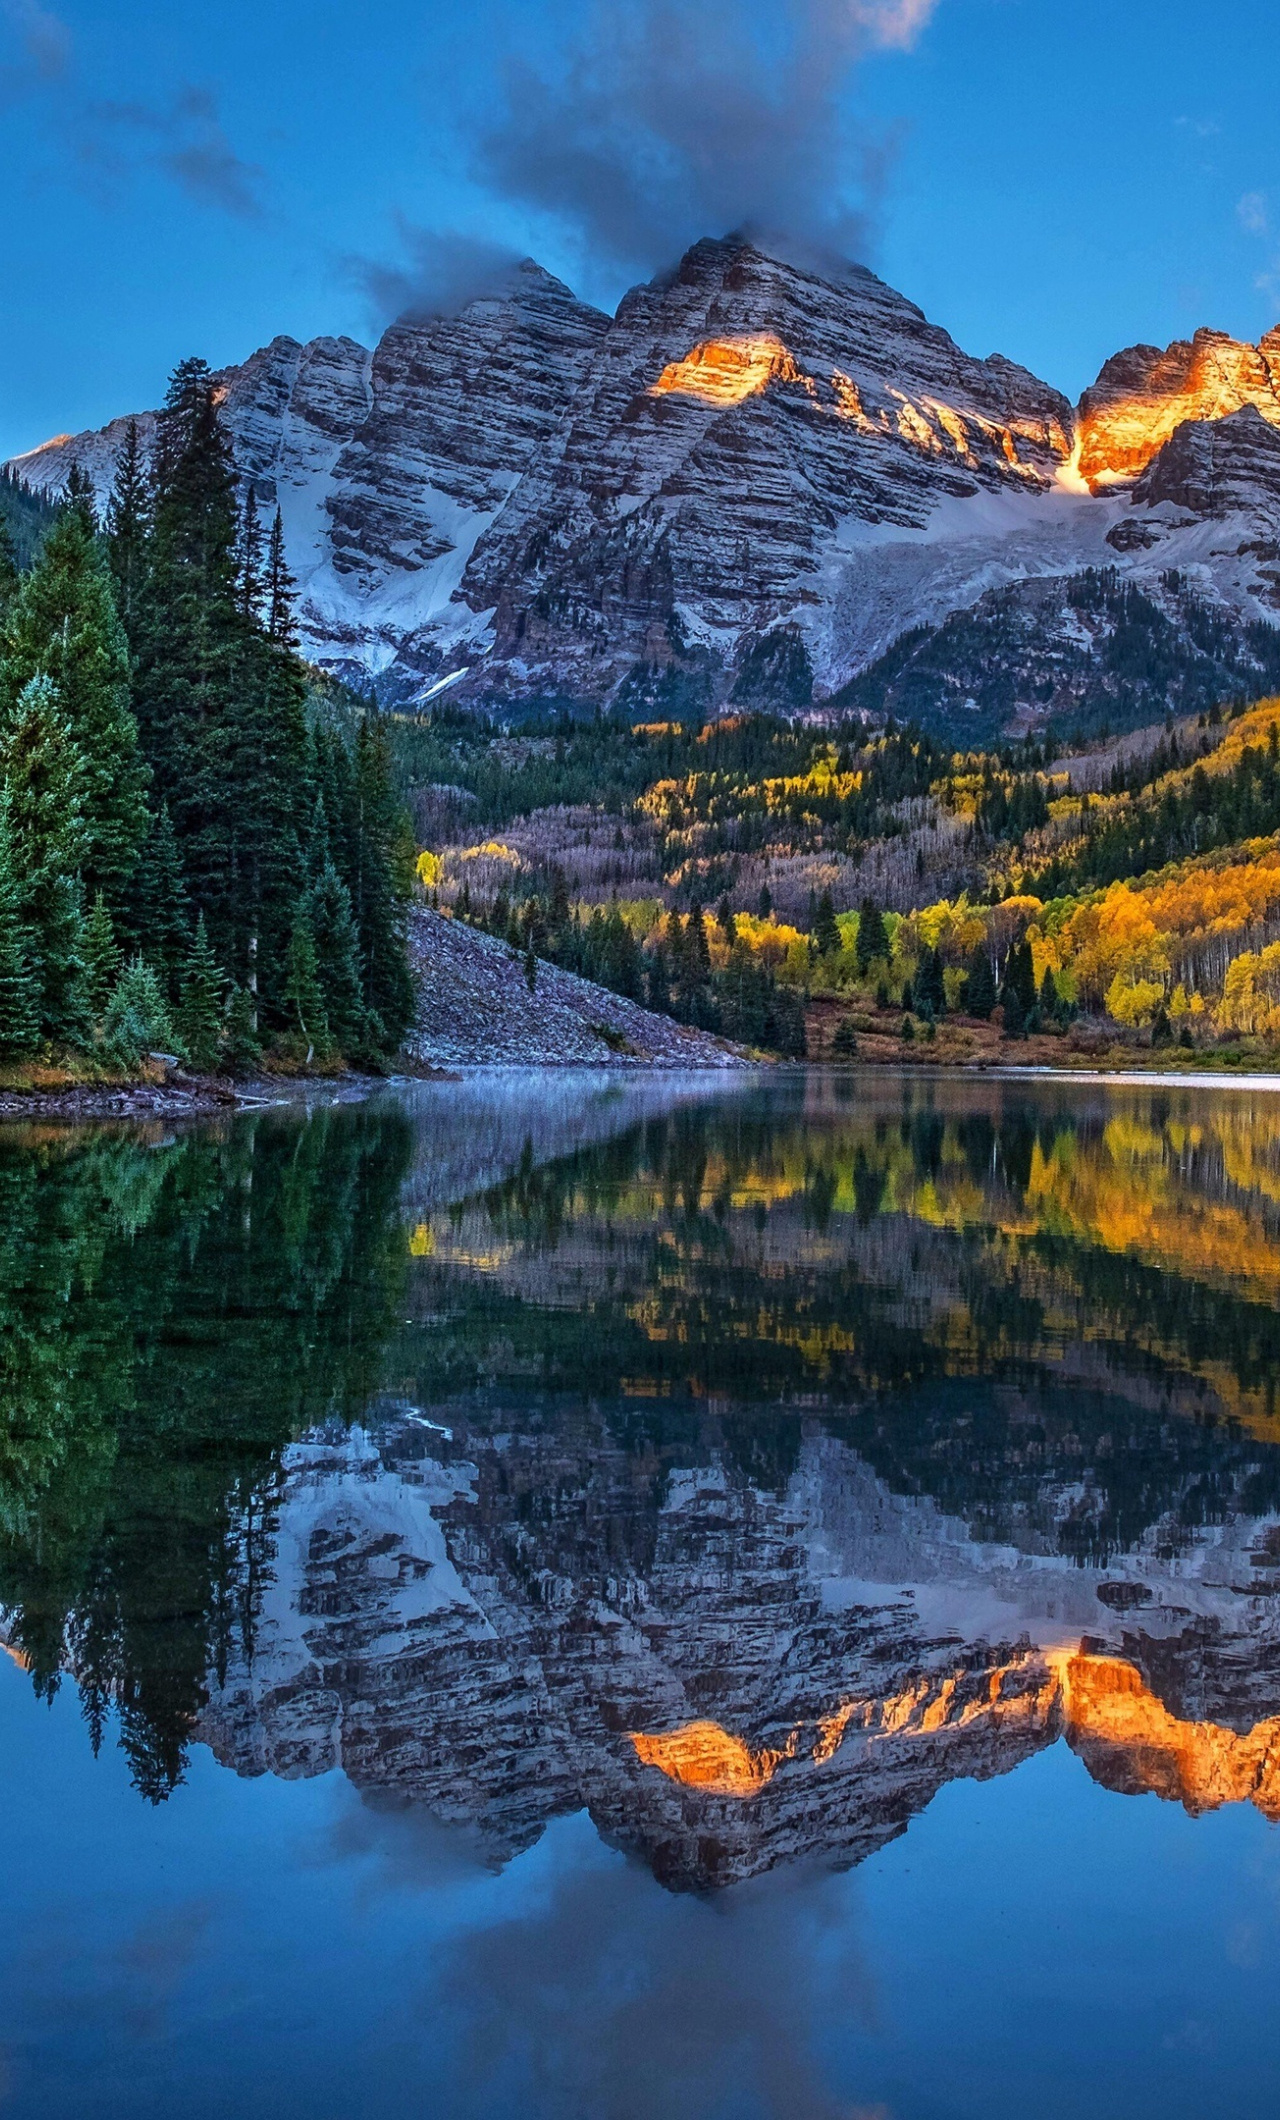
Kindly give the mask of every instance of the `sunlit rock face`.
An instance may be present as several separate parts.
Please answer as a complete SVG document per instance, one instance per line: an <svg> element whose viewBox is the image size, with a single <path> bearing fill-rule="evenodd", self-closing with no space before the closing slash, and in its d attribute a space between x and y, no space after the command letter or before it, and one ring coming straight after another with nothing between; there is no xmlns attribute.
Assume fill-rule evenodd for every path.
<svg viewBox="0 0 1280 2120"><path fill-rule="evenodd" d="M1082 478L1095 488L1136 479L1184 421L1219 421L1251 404L1271 424L1280 426L1280 327L1275 327L1255 347L1216 330L1200 329L1190 341L1176 341L1164 350L1143 344L1123 350L1105 363L1095 384L1084 393L1079 406L1080 448L1078 467Z"/></svg>
<svg viewBox="0 0 1280 2120"><path fill-rule="evenodd" d="M800 609L827 610L837 592L839 540L862 529L921 530L939 501L988 493L1046 491L1071 448L1071 410L1065 399L1007 360L973 360L913 305L866 271L854 268L836 282L733 241L698 243L678 268L626 296L566 421L548 441L463 577L462 595L475 610L495 610L493 658L511 684L543 685L551 668L578 690L607 693L636 663L660 671L700 647L731 666L738 643Z"/></svg>
<svg viewBox="0 0 1280 2120"><path fill-rule="evenodd" d="M1251 1597L1249 1543L1208 1529L1172 1566L1160 1557L1164 1527L1105 1570L981 1541L927 1498L892 1492L846 1444L815 1434L780 1489L760 1487L713 1449L696 1465L673 1463L670 1451L624 1451L587 1413L548 1410L542 1422L515 1411L469 1430L465 1409L398 1409L373 1431L315 1437L287 1453L271 1575L250 1661L232 1669L211 1700L200 1733L236 1771L297 1776L342 1769L359 1788L420 1804L434 1818L476 1830L496 1863L532 1843L552 1816L587 1807L600 1829L677 1888L719 1887L787 1861L856 1862L898 1834L949 1779L1004 1774L1062 1735L1108 1787L1153 1792L1196 1810L1246 1800L1274 1816L1276 1719L1256 1712L1280 1643L1268 1599Z"/></svg>
<svg viewBox="0 0 1280 2120"><path fill-rule="evenodd" d="M807 268L734 238L696 243L674 269L631 291L609 319L529 260L502 290L447 317L401 318L370 353L349 339L276 340L218 378L236 463L266 508L281 507L307 653L391 700L429 696L438 685L473 705L550 697L620 703L644 714L742 704L804 709L872 671L868 712L899 711L875 689L877 664L907 635L937 636L946 679L941 710L967 742L973 679L944 629L971 614L1008 649L1009 734L1079 707L1055 682L1082 644L1068 589L1085 569L1107 568L1139 583L1184 642L1197 631L1166 586L1176 572L1240 649L1219 695L1251 689L1248 628L1280 610L1280 491L1272 436L1280 434L1280 326L1254 347L1207 329L1166 349L1132 347L1109 360L1079 406L1004 357L973 358L907 299L858 266ZM119 420L97 433L57 438L13 465L33 486L55 491L78 460L105 498L125 428Z"/></svg>

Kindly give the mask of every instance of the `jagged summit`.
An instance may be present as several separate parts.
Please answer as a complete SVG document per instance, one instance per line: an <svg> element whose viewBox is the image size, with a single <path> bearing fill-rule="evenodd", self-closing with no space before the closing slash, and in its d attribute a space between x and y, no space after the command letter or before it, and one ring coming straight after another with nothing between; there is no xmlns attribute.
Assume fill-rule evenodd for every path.
<svg viewBox="0 0 1280 2120"><path fill-rule="evenodd" d="M265 506L281 506L309 653L337 671L404 697L450 680L459 698L561 697L716 705L764 661L791 674L783 707L837 692L909 630L938 625L1007 586L1116 567L1153 587L1174 568L1238 631L1275 616L1278 593L1266 550L1280 524L1272 433L1280 434L1280 326L1254 348L1207 329L1164 349L1136 346L1111 357L1079 406L1001 354L978 360L868 268L795 259L742 234L697 241L671 269L630 290L610 319L530 259L452 316L402 316L371 353L348 338L277 339L220 378L237 465ZM75 459L104 491L124 429L121 420L94 434L56 438L13 466L36 488L57 488ZM1030 697L1013 703L1021 725L1046 710Z"/></svg>

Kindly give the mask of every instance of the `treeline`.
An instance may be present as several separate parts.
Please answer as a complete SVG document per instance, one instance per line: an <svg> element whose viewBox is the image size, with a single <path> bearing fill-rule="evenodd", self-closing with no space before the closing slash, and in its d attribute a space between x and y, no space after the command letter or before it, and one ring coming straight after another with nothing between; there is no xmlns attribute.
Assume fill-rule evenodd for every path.
<svg viewBox="0 0 1280 2120"><path fill-rule="evenodd" d="M798 992L780 984L771 971L737 935L734 916L725 902L712 923L700 906L667 914L643 944L615 905L595 908L585 917L571 904L564 878L557 876L546 891L533 891L514 900L501 890L489 904L474 908L466 891L454 910L522 954L530 987L536 986L538 959L555 963L641 1004L689 1025L795 1059L805 1053L804 1001ZM714 935L719 962L713 966L711 940Z"/></svg>
<svg viewBox="0 0 1280 2120"><path fill-rule="evenodd" d="M18 1057L50 1044L95 1053L128 1066L152 1049L173 1050L201 1069L250 1070L268 1049L290 1062L375 1061L398 1046L413 1006L403 938L413 850L382 731L364 718L350 744L324 723L308 726L306 670L299 658L279 514L265 534L252 488L242 509L208 366L190 359L174 373L149 461L131 425L101 526L87 481L75 470L30 571L21 574L11 543L0 544L0 1053Z"/></svg>
<svg viewBox="0 0 1280 2120"><path fill-rule="evenodd" d="M1110 884L1193 856L1270 835L1280 829L1280 731L1274 722L1265 741L1249 746L1229 770L1211 773L1198 763L1180 783L1145 803L1136 802L1117 813L1104 812L1094 822L1087 806L1082 813L1083 844L1066 859L1055 862L1035 881L1039 894L1047 898L1069 890Z"/></svg>

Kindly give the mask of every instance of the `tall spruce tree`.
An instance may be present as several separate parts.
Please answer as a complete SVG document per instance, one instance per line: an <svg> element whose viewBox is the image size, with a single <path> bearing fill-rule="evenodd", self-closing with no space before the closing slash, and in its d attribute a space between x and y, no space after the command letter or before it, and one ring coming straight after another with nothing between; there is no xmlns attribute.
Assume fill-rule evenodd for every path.
<svg viewBox="0 0 1280 2120"><path fill-rule="evenodd" d="M14 702L0 701L0 775L7 792L14 869L20 914L30 939L32 962L40 977L41 1033L53 1039L73 1039L87 1029L87 999L84 992L82 951L83 927L80 875L87 839L85 823L86 768L84 757L62 712L56 687L46 674L31 677Z"/></svg>
<svg viewBox="0 0 1280 2120"><path fill-rule="evenodd" d="M16 869L7 790L0 786L0 1056L15 1057L33 1051L40 1041L40 979L32 962L30 934L23 916L21 893Z"/></svg>
<svg viewBox="0 0 1280 2120"><path fill-rule="evenodd" d="M366 1017L360 973L358 943L349 894L332 861L327 858L307 894L307 911L315 948L320 988L330 1035L347 1058L357 1057L366 1042Z"/></svg>
<svg viewBox="0 0 1280 2120"><path fill-rule="evenodd" d="M16 548L7 523L0 515L0 621L19 586L20 578Z"/></svg>
<svg viewBox="0 0 1280 2120"><path fill-rule="evenodd" d="M200 1072L208 1072L217 1065L222 1024L222 1000L225 981L209 942L202 914L183 968L180 1000L175 1019L179 1039L192 1066Z"/></svg>
<svg viewBox="0 0 1280 2120"><path fill-rule="evenodd" d="M246 610L237 552L239 519L231 460L207 366L188 360L175 373L158 431L154 510L144 616L138 634L136 691L143 741L156 772L159 795L168 802L192 898L205 914L214 954L235 979L258 988L278 1022L286 1015L282 970L293 910L303 879L299 849L309 804L303 674L292 652L270 639L256 612Z"/></svg>
<svg viewBox="0 0 1280 2120"><path fill-rule="evenodd" d="M373 1041L387 1051L395 1051L413 1017L415 997L406 954L407 896L398 895L392 861L400 808L394 793L385 733L366 715L357 732L353 774L356 839L353 876L348 878L362 962L366 1008L374 1019Z"/></svg>
<svg viewBox="0 0 1280 2120"><path fill-rule="evenodd" d="M292 925L285 966L284 998L290 1027L304 1055L304 1065L316 1058L327 1060L331 1051L330 1031L320 982L315 943L306 905L303 900L298 907Z"/></svg>
<svg viewBox="0 0 1280 2120"><path fill-rule="evenodd" d="M0 712L12 707L27 682L43 674L56 684L59 711L81 755L82 868L88 890L102 890L114 913L119 911L147 829L146 786L148 777L129 700L128 646L115 607L110 576L96 538L91 498L81 477L68 482L68 499L45 539L40 555L9 606L0 640Z"/></svg>
<svg viewBox="0 0 1280 2120"><path fill-rule="evenodd" d="M90 1009L95 1017L101 1017L117 979L123 957L115 932L114 924L103 894L99 890L85 925L83 948L86 988Z"/></svg>
<svg viewBox="0 0 1280 2120"><path fill-rule="evenodd" d="M856 948L856 960L859 973L864 976L872 963L888 960L889 946L883 915L870 899L866 897L861 905Z"/></svg>
<svg viewBox="0 0 1280 2120"><path fill-rule="evenodd" d="M158 968L169 994L173 995L191 938L191 906L181 853L168 806L163 802L144 845L136 873L130 908L131 925L152 965Z"/></svg>
<svg viewBox="0 0 1280 2120"><path fill-rule="evenodd" d="M290 655L296 654L299 644L294 609L296 583L286 563L282 517L278 507L272 525L269 544L266 583L267 627L270 639L283 652Z"/></svg>
<svg viewBox="0 0 1280 2120"><path fill-rule="evenodd" d="M813 931L813 940L819 955L826 955L836 953L841 947L840 931L837 923L830 889L825 887L817 903Z"/></svg>
<svg viewBox="0 0 1280 2120"><path fill-rule="evenodd" d="M149 564L148 541L151 527L152 501L149 478L136 420L129 420L117 462L105 520L107 554L119 616L132 650L144 609L144 592Z"/></svg>

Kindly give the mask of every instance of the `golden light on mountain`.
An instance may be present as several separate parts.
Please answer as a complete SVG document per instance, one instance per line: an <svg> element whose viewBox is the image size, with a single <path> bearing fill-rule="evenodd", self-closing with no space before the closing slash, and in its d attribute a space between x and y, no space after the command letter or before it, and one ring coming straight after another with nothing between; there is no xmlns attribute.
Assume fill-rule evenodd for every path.
<svg viewBox="0 0 1280 2120"><path fill-rule="evenodd" d="M650 396L674 394L698 398L716 406L731 406L761 392L773 381L797 383L804 380L789 350L777 336L767 334L707 340L697 344L685 358L668 364L650 388Z"/></svg>
<svg viewBox="0 0 1280 2120"><path fill-rule="evenodd" d="M962 1671L939 1680L922 1678L904 1692L878 1700L855 1700L810 1725L796 1725L780 1747L754 1748L713 1721L700 1719L659 1735L630 1733L637 1759L683 1786L711 1795L747 1800L759 1795L785 1761L830 1762L854 1732L872 1743L925 1738L982 1725L1017 1725L1050 1738L1063 1733L1098 1782L1128 1793L1153 1793L1196 1814L1231 1803L1251 1802L1270 1820L1280 1820L1280 1716L1267 1718L1241 1734L1212 1721L1181 1721L1152 1693L1133 1664L1113 1656L1034 1651L979 1678L976 1692L965 1685L974 1675Z"/></svg>
<svg viewBox="0 0 1280 2120"><path fill-rule="evenodd" d="M1221 420L1251 403L1267 421L1280 427L1280 329L1268 333L1256 347L1217 331L1201 330L1189 341L1177 341L1164 350L1143 346L1131 348L1108 361L1080 404L1078 473L1094 491L1136 479L1183 422Z"/></svg>
<svg viewBox="0 0 1280 2120"><path fill-rule="evenodd" d="M752 1798L769 1782L783 1753L766 1749L755 1751L712 1720L697 1720L660 1736L632 1732L630 1740L642 1764L654 1766L672 1780L710 1794L740 1798Z"/></svg>

